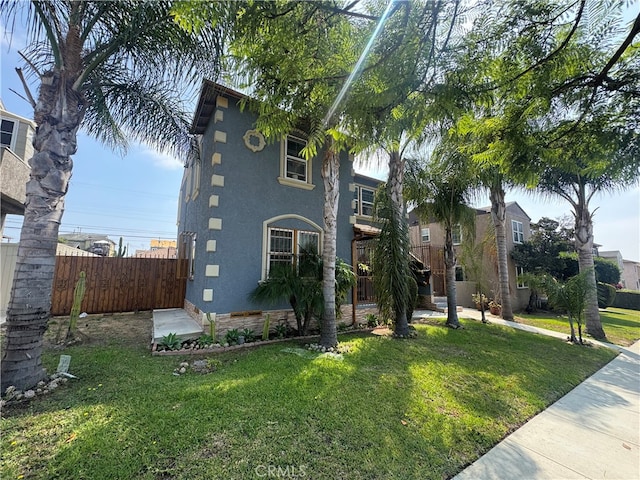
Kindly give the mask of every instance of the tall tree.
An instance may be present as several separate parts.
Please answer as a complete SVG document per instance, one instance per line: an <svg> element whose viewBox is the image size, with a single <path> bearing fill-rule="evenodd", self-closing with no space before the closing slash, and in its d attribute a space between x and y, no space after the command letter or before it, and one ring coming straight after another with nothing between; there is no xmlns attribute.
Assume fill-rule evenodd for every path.
<svg viewBox="0 0 640 480"><path fill-rule="evenodd" d="M434 220L442 225L445 231L444 261L446 269L447 313L447 326L454 328L461 328L457 314L456 285L455 278L456 256L453 239L454 229L460 228L462 236L472 236L475 229L475 211L468 206L472 189L472 182L464 163L461 162L455 145L447 144L446 139L436 150L430 161L411 160L407 166L405 197L416 206L414 210L422 222L429 223Z"/></svg>
<svg viewBox="0 0 640 480"><path fill-rule="evenodd" d="M385 204L387 217L384 228L397 228L398 243L380 260L395 265L386 265L383 270L394 277L383 282L390 288L388 292L393 298L395 324L395 333L400 336L408 335L409 328L406 318L406 296L408 276L403 266L408 262L408 228L406 224L406 207L403 196L405 152L424 142L427 125L438 118L430 108L437 96L439 75L445 65L447 51L457 43L459 37L453 34L464 19L463 0L433 2L399 2L386 24L375 47L371 53L370 67L364 70L361 79L351 93L355 107L350 113L348 129L368 153L374 150L383 150L388 156L388 176L386 188L390 204Z"/></svg>
<svg viewBox="0 0 640 480"><path fill-rule="evenodd" d="M626 28L622 20L622 2L545 0L540 2L507 1L495 8L489 4L484 13L476 18L469 45L461 59L461 67L447 77L451 80L450 88L465 88L473 99L472 104L496 111L483 122L477 122L468 131L490 133L486 147L475 154L476 158L498 167L500 172L534 186L546 172L552 160L559 169L569 165L554 154L561 145L578 141L582 125L604 116L615 126L625 125L628 131L637 133L640 96L637 87L640 77L640 52L632 42L640 30L640 15ZM603 336L595 301L595 282L589 282L593 294L588 296L591 306L586 311L587 329L595 336ZM581 269L589 268L586 243L592 235L589 215L582 206L576 214L583 232L576 231L584 240L583 248L585 257ZM602 165L591 155L592 168L597 171ZM609 147L595 145L589 141L598 150ZM505 151L515 154L506 156Z"/></svg>
<svg viewBox="0 0 640 480"><path fill-rule="evenodd" d="M574 238L580 272L585 274L588 290L586 298L586 332L596 338L604 338L605 334L600 322L598 309L593 249L593 218L594 212L590 207L590 203L596 193L619 190L637 182L640 175L640 131L629 129L627 124L615 124L617 120L605 115L581 123L572 127L574 131L555 142L553 148L544 149L541 161L547 165L540 177L538 187L543 192L561 197L571 205L574 218Z"/></svg>
<svg viewBox="0 0 640 480"><path fill-rule="evenodd" d="M202 75L216 76L218 54L222 51L221 32L216 24L210 24L197 33L184 31L171 18L171 1L142 2L134 1L86 1L60 0L23 2L1 1L0 8L5 25L13 25L15 21L24 18L24 30L29 36L30 44L22 55L38 82L37 100L30 92L25 81L26 96L34 109L34 118L37 128L34 139L35 155L29 160L31 172L13 287L7 315L7 345L2 360L2 389L9 385L24 388L31 387L45 376L41 361L42 341L49 317L57 238L73 164L71 157L77 150L77 132L80 127L110 147L125 148L128 140L142 141L160 150L183 154L192 146L188 133L189 119L183 108L176 80L190 84L201 79Z"/></svg>
<svg viewBox="0 0 640 480"><path fill-rule="evenodd" d="M239 17L234 30L229 69L238 73L234 81L251 90L252 99L247 101L248 105L258 113L257 128L272 140L289 133L296 127L308 133L307 145L301 153L308 159L322 152L322 175L324 187L323 285L324 306L320 343L325 346L337 345L335 297L335 277L337 222L339 191L339 152L346 147L346 136L340 132L340 123L348 110L347 103L340 101L344 96L343 87L356 67L359 54L363 51L367 38L348 21L348 13L335 2L248 2ZM371 20L363 20L368 33Z"/></svg>

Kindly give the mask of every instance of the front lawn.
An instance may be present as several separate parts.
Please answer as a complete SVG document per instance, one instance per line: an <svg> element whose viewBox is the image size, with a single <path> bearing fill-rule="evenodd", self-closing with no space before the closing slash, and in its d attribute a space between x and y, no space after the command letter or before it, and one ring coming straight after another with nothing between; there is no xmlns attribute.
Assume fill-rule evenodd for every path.
<svg viewBox="0 0 640 480"><path fill-rule="evenodd" d="M417 339L399 340L368 334L341 335L341 341L351 349L342 359L323 356L299 349L294 341L215 356L223 362L216 373L173 375L181 357L152 357L143 341L136 345L115 342L70 347L61 351L72 356L70 372L79 377L50 394L27 404L5 407L2 420L2 455L0 479L219 479L276 478L353 479L444 479L454 475L535 414L548 406L614 357L608 349L570 345L562 341L498 326L463 320L464 330L445 329L442 322L417 326ZM50 371L54 370L61 350L49 350L44 359Z"/></svg>
<svg viewBox="0 0 640 480"><path fill-rule="evenodd" d="M640 339L640 312L632 310L610 307L599 311L602 325L608 342L623 346L630 346L636 341ZM515 318L516 322L547 329L563 333L570 334L570 328L567 315L557 315L547 312L542 313L541 312L534 314L517 314ZM576 336L577 334L577 324L576 326Z"/></svg>

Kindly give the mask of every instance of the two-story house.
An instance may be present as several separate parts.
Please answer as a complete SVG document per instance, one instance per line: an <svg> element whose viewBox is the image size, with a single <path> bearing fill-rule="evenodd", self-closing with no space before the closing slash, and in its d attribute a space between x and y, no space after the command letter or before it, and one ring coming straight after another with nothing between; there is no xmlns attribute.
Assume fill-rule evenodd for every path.
<svg viewBox="0 0 640 480"><path fill-rule="evenodd" d="M412 211L409 220L410 241L413 253L430 267L431 275L431 285L433 296L446 296L446 285L443 252L445 234L443 226L436 222L422 224ZM513 309L523 308L528 304L529 288L517 279L523 272L522 268L515 264L509 254L516 244L519 244L530 238L530 218L516 202L508 202L506 206L507 248L511 298ZM494 293L499 291L497 264L495 253L495 240L490 207L476 208L475 243L486 240L489 248L485 248L483 274L484 282ZM457 304L462 306L473 307L471 295L475 290L475 282L462 263L458 262L456 273ZM462 230L458 226L452 231L454 247L459 258L461 249L464 240Z"/></svg>
<svg viewBox="0 0 640 480"><path fill-rule="evenodd" d="M27 162L33 156L34 150L32 143L36 126L34 122L25 118L7 111L0 99L0 209L1 213L0 234L3 230L7 214L23 215L26 198L26 186L30 173L30 168Z"/></svg>
<svg viewBox="0 0 640 480"><path fill-rule="evenodd" d="M200 156L187 160L180 192L178 218L178 255L187 261L184 274L187 278L185 310L203 325L207 325L206 314L215 320L219 333L231 328L261 329L264 316L269 313L274 323L288 316L289 304L272 305L256 302L249 298L259 282L268 278L269 272L274 265L294 262L302 247L313 246L320 254L324 240L323 223L324 188L321 173L322 150L315 157L307 161L299 153L306 144L306 134L302 129L294 131L275 142L270 142L255 128L256 114L240 108L239 102L244 98L243 94L205 79L201 90L191 130L198 138ZM371 180L363 177L356 183L352 160L346 151L340 154L340 172L337 238L337 256L352 264L352 241L361 224L370 217L372 201Z"/></svg>

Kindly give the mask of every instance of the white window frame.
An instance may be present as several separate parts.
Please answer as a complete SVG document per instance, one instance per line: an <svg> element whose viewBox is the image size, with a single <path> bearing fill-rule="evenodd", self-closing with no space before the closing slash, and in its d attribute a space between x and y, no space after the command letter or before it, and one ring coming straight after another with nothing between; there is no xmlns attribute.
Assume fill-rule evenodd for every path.
<svg viewBox="0 0 640 480"><path fill-rule="evenodd" d="M372 218L374 200L375 196L376 189L368 186L362 185L355 185L354 198L355 201L354 210L355 215L368 218ZM372 202L364 201L362 196L363 190L371 192L372 196ZM363 206L367 206L371 210L371 214L363 213Z"/></svg>
<svg viewBox="0 0 640 480"><path fill-rule="evenodd" d="M269 273L272 267L272 261L276 260L280 263L294 265L299 257L302 245L301 238L306 235L316 237L318 252L319 255L320 251L320 233L315 231L277 227L268 227L267 268L266 277ZM274 232L291 234L280 238L289 238L291 245L291 251L277 250L272 250L272 240ZM281 258L276 259L271 257L286 257L290 257L288 261Z"/></svg>
<svg viewBox="0 0 640 480"><path fill-rule="evenodd" d="M17 120L9 118L4 117L0 117L0 129L2 122L11 122L13 125L11 132L2 130L0 130L0 133L10 134L11 136L9 144L1 144L4 146L8 147L10 150L15 151L15 147L17 139L17 134L19 123Z"/></svg>
<svg viewBox="0 0 640 480"><path fill-rule="evenodd" d="M420 234L422 244L423 243L430 243L430 227L424 227L420 229Z"/></svg>
<svg viewBox="0 0 640 480"><path fill-rule="evenodd" d="M516 287L519 289L523 289L528 288L528 285L518 279L519 276L524 274L524 268L516 265L515 267L516 279Z"/></svg>
<svg viewBox="0 0 640 480"><path fill-rule="evenodd" d="M297 135L293 134L284 136L281 142L280 171L280 175L278 178L278 182L283 185L299 188L307 190L311 190L315 188L315 186L312 181L313 159L306 160L302 156L288 155L288 143L290 139L306 145L307 141L302 135ZM288 160L290 159L297 162L303 162L305 166L305 179L298 179L290 177L288 171Z"/></svg>
<svg viewBox="0 0 640 480"><path fill-rule="evenodd" d="M323 228L318 224L307 218L297 214L283 214L267 219L263 221L262 230L263 239L262 244L262 262L261 281L265 281L268 277L268 273L270 264L270 257L269 253L270 247L270 229L285 230L295 230L295 229L279 227L278 223L284 220L295 220L303 222L307 228L298 228L298 232L302 231L320 235L318 236L318 251L322 253L323 241Z"/></svg>
<svg viewBox="0 0 640 480"><path fill-rule="evenodd" d="M524 230L523 223L512 219L512 239L514 244L520 244L524 243Z"/></svg>
<svg viewBox="0 0 640 480"><path fill-rule="evenodd" d="M457 224L452 226L452 241L453 245L460 245L462 242L463 238L462 229L460 224ZM458 238L456 242L456 232Z"/></svg>

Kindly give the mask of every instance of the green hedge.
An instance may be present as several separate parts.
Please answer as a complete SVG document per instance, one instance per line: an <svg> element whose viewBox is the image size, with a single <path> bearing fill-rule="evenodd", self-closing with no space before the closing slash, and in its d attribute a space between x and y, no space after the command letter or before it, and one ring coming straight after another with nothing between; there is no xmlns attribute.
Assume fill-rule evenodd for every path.
<svg viewBox="0 0 640 480"><path fill-rule="evenodd" d="M619 308L622 308L634 310L640 310L640 292L636 291L622 290L616 292L615 298L612 306Z"/></svg>
<svg viewBox="0 0 640 480"><path fill-rule="evenodd" d="M606 308L613 305L615 298L616 294L616 290L614 286L606 283L598 282L597 285L597 299L599 308Z"/></svg>

